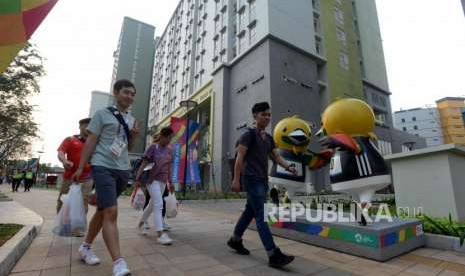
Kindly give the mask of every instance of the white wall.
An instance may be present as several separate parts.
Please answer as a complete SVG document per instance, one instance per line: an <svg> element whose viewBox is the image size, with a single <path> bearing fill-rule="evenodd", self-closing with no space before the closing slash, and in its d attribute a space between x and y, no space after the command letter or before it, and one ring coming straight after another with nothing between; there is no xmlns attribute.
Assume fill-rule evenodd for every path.
<svg viewBox="0 0 465 276"><path fill-rule="evenodd" d="M411 211L414 208L422 207L425 214L435 217L447 217L450 211L453 217L457 217L455 198L453 191L448 156L444 153L441 154L427 155L417 158L408 158L392 161L393 179L397 207L409 207ZM411 173L413 172L423 172L421 173Z"/></svg>

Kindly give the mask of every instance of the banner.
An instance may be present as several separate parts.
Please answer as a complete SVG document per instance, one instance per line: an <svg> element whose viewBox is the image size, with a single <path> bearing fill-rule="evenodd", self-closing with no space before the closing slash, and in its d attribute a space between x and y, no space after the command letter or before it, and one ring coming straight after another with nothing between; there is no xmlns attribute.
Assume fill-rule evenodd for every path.
<svg viewBox="0 0 465 276"><path fill-rule="evenodd" d="M3 73L10 64L17 54L25 45L35 31L47 15L59 0L0 0L0 74Z"/></svg>
<svg viewBox="0 0 465 276"><path fill-rule="evenodd" d="M187 128L186 119L171 117L171 127L175 133L172 141L173 149L173 161L171 181L174 183L184 183L184 177L187 172L186 183L201 183L197 150L200 134L199 130L200 126L198 123L191 120L189 122L189 129L188 138L189 136L188 150L187 171L186 168L186 130Z"/></svg>

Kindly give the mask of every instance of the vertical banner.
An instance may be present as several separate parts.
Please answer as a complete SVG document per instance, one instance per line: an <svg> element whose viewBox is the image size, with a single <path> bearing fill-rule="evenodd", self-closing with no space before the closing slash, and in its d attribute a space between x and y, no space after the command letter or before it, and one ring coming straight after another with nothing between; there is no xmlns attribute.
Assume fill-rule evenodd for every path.
<svg viewBox="0 0 465 276"><path fill-rule="evenodd" d="M198 159L197 148L199 142L200 132L200 125L193 121L189 121L189 133L188 154L187 171L186 168L186 130L187 128L186 119L171 117L171 127L175 133L172 141L173 149L173 166L171 180L174 183L184 183L184 179L185 173L187 173L186 182L189 183L200 183L200 171Z"/></svg>
<svg viewBox="0 0 465 276"><path fill-rule="evenodd" d="M173 150L173 161L171 181L173 183L179 183L183 182L184 178L185 154L185 147L184 149L185 142L186 120L181 118L171 117L171 125L170 125L174 132L174 136L172 140Z"/></svg>
<svg viewBox="0 0 465 276"><path fill-rule="evenodd" d="M189 121L189 126L188 161L187 178L186 183L201 183L200 174L200 168L198 160L198 146L200 138L200 124L193 121Z"/></svg>

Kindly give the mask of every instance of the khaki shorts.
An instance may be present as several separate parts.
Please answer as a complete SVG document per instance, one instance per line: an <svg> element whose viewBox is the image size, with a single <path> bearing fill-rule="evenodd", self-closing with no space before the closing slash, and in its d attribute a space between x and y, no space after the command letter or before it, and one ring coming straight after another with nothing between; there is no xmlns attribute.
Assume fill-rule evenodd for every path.
<svg viewBox="0 0 465 276"><path fill-rule="evenodd" d="M79 182L81 185L81 190L83 197L84 205L86 213L87 213L88 209L89 196L92 191L93 182L92 179L88 179L90 180L83 180ZM74 181L68 180L63 180L63 181L58 198L57 203L57 213L59 212L62 206L62 202L60 199L61 195L66 194L69 192L70 186Z"/></svg>

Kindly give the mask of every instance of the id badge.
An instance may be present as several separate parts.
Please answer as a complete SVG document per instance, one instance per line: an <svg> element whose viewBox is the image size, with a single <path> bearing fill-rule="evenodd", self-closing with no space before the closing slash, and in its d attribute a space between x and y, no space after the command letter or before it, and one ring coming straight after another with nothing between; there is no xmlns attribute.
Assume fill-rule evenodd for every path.
<svg viewBox="0 0 465 276"><path fill-rule="evenodd" d="M120 156L122 152L126 147L127 146L125 142L121 139L116 137L113 143L110 147L110 149L113 155L117 156L115 157L120 157Z"/></svg>

